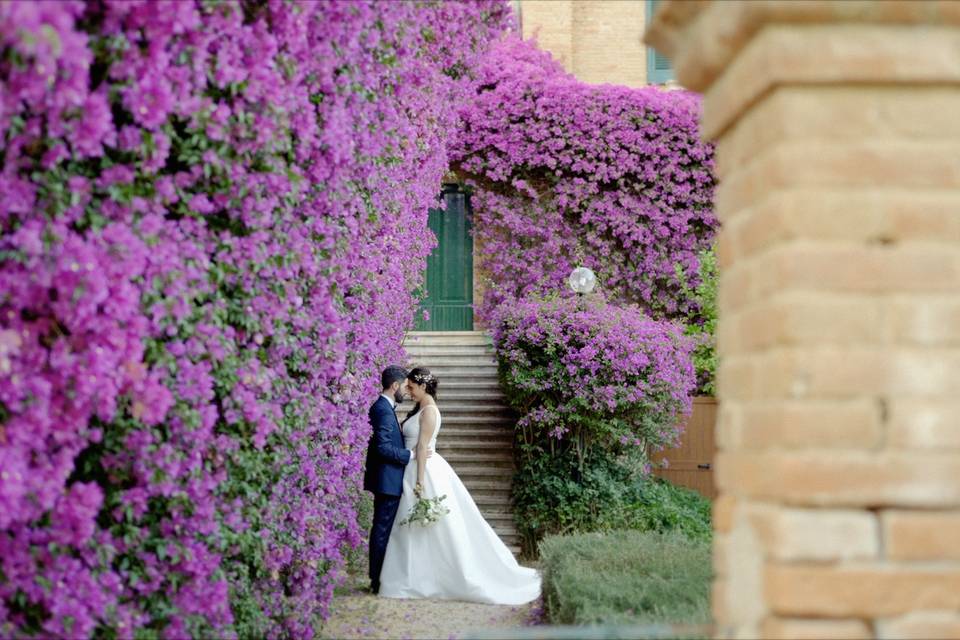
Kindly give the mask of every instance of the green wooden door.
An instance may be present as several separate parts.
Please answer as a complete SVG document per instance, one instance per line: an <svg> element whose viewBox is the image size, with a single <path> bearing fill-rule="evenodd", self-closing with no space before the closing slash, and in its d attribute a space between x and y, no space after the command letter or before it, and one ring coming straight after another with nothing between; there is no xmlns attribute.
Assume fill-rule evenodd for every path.
<svg viewBox="0 0 960 640"><path fill-rule="evenodd" d="M429 213L429 227L437 237L438 245L428 258L425 282L426 296L422 303L422 310L427 312L429 319L424 321L423 313L418 314L417 329L429 331L452 331L473 330L473 246L471 232L471 215L468 196L456 185L445 185L442 195L444 209L432 209Z"/></svg>

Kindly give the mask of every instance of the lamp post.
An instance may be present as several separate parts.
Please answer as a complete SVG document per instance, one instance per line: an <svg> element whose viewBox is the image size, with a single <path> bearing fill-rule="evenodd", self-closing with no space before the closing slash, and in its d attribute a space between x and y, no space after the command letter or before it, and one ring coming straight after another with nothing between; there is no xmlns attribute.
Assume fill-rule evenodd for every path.
<svg viewBox="0 0 960 640"><path fill-rule="evenodd" d="M593 271L586 267L581 266L574 269L571 273L568 279L568 284L573 291L578 294L578 298L582 299L583 295L592 292L598 282Z"/></svg>

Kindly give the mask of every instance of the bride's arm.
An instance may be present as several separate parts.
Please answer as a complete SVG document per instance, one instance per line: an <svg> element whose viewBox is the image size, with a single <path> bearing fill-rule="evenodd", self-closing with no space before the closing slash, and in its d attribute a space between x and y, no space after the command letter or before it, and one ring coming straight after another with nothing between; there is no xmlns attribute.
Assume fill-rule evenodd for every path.
<svg viewBox="0 0 960 640"><path fill-rule="evenodd" d="M416 451L417 473L417 479L416 492L419 498L423 486L426 460L429 456L430 451L428 447L431 441L436 428L436 413L433 411L423 411L420 418L420 428Z"/></svg>

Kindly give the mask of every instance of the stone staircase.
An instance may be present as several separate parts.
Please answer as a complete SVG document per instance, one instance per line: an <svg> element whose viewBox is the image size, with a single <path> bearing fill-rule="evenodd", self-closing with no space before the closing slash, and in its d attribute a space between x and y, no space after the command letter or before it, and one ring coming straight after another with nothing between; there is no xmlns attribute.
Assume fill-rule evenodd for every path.
<svg viewBox="0 0 960 640"><path fill-rule="evenodd" d="M409 355L410 366L426 366L439 379L438 402L442 415L442 424L437 443L437 453L447 460L467 487L485 518L515 555L520 554L520 540L514 523L510 495L514 464L513 456L514 420L498 384L495 354L489 338L484 332L408 332L404 345ZM398 408L401 418L411 407L409 402Z"/></svg>

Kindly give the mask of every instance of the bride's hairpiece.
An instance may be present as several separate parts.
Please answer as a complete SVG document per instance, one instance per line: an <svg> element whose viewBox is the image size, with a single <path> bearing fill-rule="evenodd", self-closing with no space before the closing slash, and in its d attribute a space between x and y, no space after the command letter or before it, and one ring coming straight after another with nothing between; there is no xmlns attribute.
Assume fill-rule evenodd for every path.
<svg viewBox="0 0 960 640"><path fill-rule="evenodd" d="M436 377L431 373L419 373L412 376L413 381L419 384L427 384L436 381Z"/></svg>

